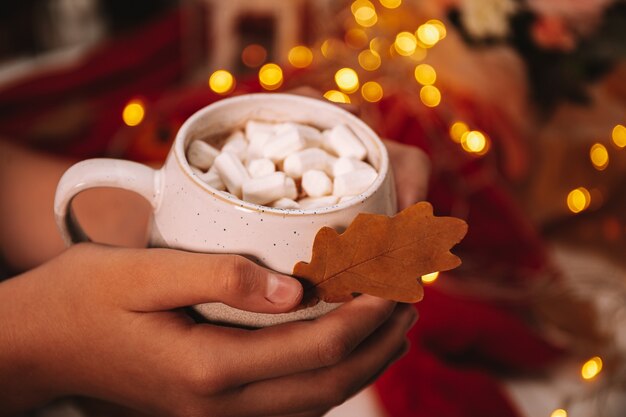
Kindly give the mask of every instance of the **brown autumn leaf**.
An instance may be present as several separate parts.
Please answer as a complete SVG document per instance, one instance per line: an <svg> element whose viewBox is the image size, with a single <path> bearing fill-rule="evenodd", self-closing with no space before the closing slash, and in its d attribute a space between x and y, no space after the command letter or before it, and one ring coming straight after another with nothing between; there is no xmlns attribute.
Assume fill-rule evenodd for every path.
<svg viewBox="0 0 626 417"><path fill-rule="evenodd" d="M302 305L311 306L322 300L328 302L342 302L350 300L355 293L364 293L399 302L413 303L421 300L423 295L420 277L431 272L450 270L460 265L461 260L448 251L464 237L467 231L467 224L462 220L451 217L434 217L432 205L421 201L392 217L374 214L359 214L342 235L328 227L321 228L315 237L311 262L300 262L295 265L292 274L304 280L305 293Z"/></svg>

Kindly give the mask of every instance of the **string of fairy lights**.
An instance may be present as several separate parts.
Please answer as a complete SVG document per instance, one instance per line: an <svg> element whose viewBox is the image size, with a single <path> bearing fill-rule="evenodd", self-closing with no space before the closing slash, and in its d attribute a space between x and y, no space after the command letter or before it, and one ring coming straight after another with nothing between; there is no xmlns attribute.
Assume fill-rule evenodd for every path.
<svg viewBox="0 0 626 417"><path fill-rule="evenodd" d="M384 56L391 58L397 56L408 58L413 61L421 61L427 56L427 51L446 37L446 28L443 22L433 18L419 26L414 33L403 31L396 34L393 43L381 36L370 37L366 31L376 26L380 16L375 6L370 0L356 0L349 6L356 26L345 30L344 43L354 49L360 49L357 59L361 69L368 72L375 72L382 66ZM369 80L361 85L358 72L354 68L345 67L337 70L333 76L338 89L327 90L323 96L331 102L351 103L356 93L360 91L361 99L371 103L379 102L384 96L383 86L377 80ZM262 45L250 44L243 49L241 57L243 64L251 68L259 67L258 76L261 87L270 91L278 90L284 82L283 70L278 63L266 62L268 52ZM472 130L463 121L453 121L450 126L450 138L461 146L464 151L479 157L487 154L490 148L490 138L483 132ZM315 52L319 51L323 58L330 59L337 54L341 40L325 39L318 48L313 49L303 45L294 46L288 53L287 61L292 67L300 69L312 66L316 57ZM415 66L414 75L416 81L421 86L419 94L421 102L428 107L437 107L442 101L441 91L435 86L437 74L432 65L420 63ZM589 187L581 186L570 191L565 198L566 207L575 215L589 209L593 200L602 200L598 190ZM218 69L210 75L208 84L211 90L220 95L228 95L236 89L236 79L232 73L224 69ZM139 126L145 115L145 102L135 98L127 103L123 110L122 118L127 126ZM608 146L598 142L592 145L589 151L590 162L596 170L603 171L609 166L610 154ZM611 137L614 150L624 149L626 145L626 127L618 123L613 129ZM396 9L402 5L402 0L378 0L383 9Z"/></svg>
<svg viewBox="0 0 626 417"><path fill-rule="evenodd" d="M595 380L602 370L603 366L603 360L598 356L594 356L588 360L581 366L580 371L581 378L586 381L591 381ZM559 408L552 411L550 417L567 417L568 415L566 408Z"/></svg>
<svg viewBox="0 0 626 417"><path fill-rule="evenodd" d="M312 66L317 59L332 60L347 48L352 51L358 50L357 61L360 68L343 67L336 70L333 77L336 87L325 92L324 97L329 101L341 103L351 103L357 100L373 103L380 101L384 95L383 85L379 81L374 79L361 82L363 75L358 72L374 73L381 68L385 57L392 61L395 57L407 58L408 62L418 62L424 60L428 51L446 37L446 27L440 20L432 19L419 26L414 32L402 31L396 34L392 41L386 36L376 36L371 33L379 20L379 12L370 0L356 0L350 5L354 26L346 29L343 42L336 38L328 38L314 48L299 44L288 51L287 61L290 66L300 69ZM265 90L272 91L279 89L284 81L283 71L278 63L266 62L267 52L261 45L251 44L244 48L241 55L241 60L247 67L258 68L258 77L260 84ZM450 137L467 152L479 156L485 155L489 150L491 142L486 134L477 130L470 130L467 124L462 122L454 122L450 127ZM419 94L420 100L425 106L433 108L439 106L442 100L441 92L436 86L437 72L430 64L420 63L414 66L414 77L420 87ZM226 69L218 69L209 76L209 88L219 95L227 95L235 91L236 83L234 75ZM396 9L402 5L402 0L378 0L383 9Z"/></svg>
<svg viewBox="0 0 626 417"><path fill-rule="evenodd" d="M602 199L598 190L594 189L589 190L587 187L582 186L570 191L567 196L566 200L568 208L572 213L579 213L589 208L594 199ZM608 167L610 159L610 152L606 145L597 141L589 148L589 159L593 167L599 171L603 171ZM615 152L626 148L626 126L621 124L617 124L612 131L611 137L612 147Z"/></svg>
<svg viewBox="0 0 626 417"><path fill-rule="evenodd" d="M424 62L429 50L445 38L447 33L445 24L438 19L431 19L418 26L414 32L402 31L393 36L375 31L377 24L385 11L396 9L402 5L402 0L378 0L379 6L368 0L355 0L349 5L352 18L342 40L335 38L326 39L314 46L297 45L290 49L285 62L295 69L309 68L321 60L332 63L335 58L348 52L356 55L358 66L337 68L334 74L335 87L324 92L324 98L332 102L343 103L365 102L376 103L384 97L385 89L376 74L386 62L401 59L414 66L413 74L419 90L419 97L424 106L431 108L439 106L442 100L442 93L436 85L437 75L435 68ZM284 81L283 69L277 62L267 62L268 52L262 45L251 44L242 49L241 60L246 67L257 70L258 79L263 90L272 91L280 89ZM467 123L455 119L449 125L449 137L466 152L477 157L485 156L491 148L489 137L483 132L471 129ZM234 74L225 69L219 69L209 74L208 87L217 94L226 96L234 92L237 84ZM570 191L565 198L566 205L572 213L581 213L590 206L594 192L582 186ZM138 126L143 120L146 113L145 102L133 97L123 109L122 118L127 126ZM596 170L603 171L608 167L611 153L605 143L593 143L589 151L590 162ZM602 357L596 356L582 364L579 372L583 381L595 380L603 369ZM613 152L626 148L626 126L619 124L614 127L611 135ZM423 284L434 283L440 273L436 272L422 277ZM553 411L549 417L567 417L567 409L560 408Z"/></svg>

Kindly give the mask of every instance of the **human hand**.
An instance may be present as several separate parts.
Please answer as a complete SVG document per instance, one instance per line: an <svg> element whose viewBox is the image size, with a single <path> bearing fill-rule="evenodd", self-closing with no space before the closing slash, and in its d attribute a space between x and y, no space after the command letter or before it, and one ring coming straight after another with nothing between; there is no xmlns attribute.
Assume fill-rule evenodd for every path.
<svg viewBox="0 0 626 417"><path fill-rule="evenodd" d="M230 255L205 255L161 249L121 249L90 244L81 244L70 248L60 256L32 271L0 284L0 317L4 318L0 332L0 392L1 414L15 412L60 396L77 395L99 398L155 415L191 416L208 415L230 416L303 414L319 415L338 404L370 382L406 350L405 333L415 319L415 311L411 306L395 304L368 296L361 296L317 320L291 323L258 330L246 330L195 323L177 308L205 302L220 301L237 308L268 313L287 312L299 304L303 289L295 279L272 273L241 257Z"/></svg>
<svg viewBox="0 0 626 417"><path fill-rule="evenodd" d="M427 155L417 147L402 144L389 140L382 140L387 148L395 180L398 199L398 209L402 210L417 202L425 199L427 194L431 165Z"/></svg>
<svg viewBox="0 0 626 417"><path fill-rule="evenodd" d="M55 221L53 204L58 183L64 172L71 166L74 161L38 153L14 145L0 139L0 252L12 271L26 271L42 264L63 252L65 247ZM73 209L85 231L96 241L118 246L133 247L145 247L147 243L147 231L152 210L150 205L143 197L130 191L112 188L99 188L84 191L71 202Z"/></svg>

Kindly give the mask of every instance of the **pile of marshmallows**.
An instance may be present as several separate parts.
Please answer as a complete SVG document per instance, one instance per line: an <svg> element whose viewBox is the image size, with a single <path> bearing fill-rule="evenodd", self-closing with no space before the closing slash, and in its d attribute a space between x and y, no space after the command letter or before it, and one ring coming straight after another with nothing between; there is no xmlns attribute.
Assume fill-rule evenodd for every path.
<svg viewBox="0 0 626 417"><path fill-rule="evenodd" d="M195 174L203 181L217 190L226 190L238 198L251 203L285 209L311 209L331 206L349 199L365 191L376 180L377 172L369 163L363 161L368 151L347 125L338 125L322 132L311 126L294 123L272 123L250 120L245 127L245 132L235 131L228 137L220 151L201 139L191 142L187 150L187 158Z"/></svg>

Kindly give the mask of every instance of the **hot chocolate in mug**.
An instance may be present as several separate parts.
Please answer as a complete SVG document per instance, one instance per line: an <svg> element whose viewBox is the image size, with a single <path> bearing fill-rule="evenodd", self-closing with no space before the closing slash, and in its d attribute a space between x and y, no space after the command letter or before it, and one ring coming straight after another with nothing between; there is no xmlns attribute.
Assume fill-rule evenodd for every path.
<svg viewBox="0 0 626 417"><path fill-rule="evenodd" d="M360 212L392 215L396 213L396 194L386 148L376 134L362 121L348 112L328 102L305 97L286 94L251 94L224 99L199 110L184 123L162 168L155 170L147 166L130 161L110 159L93 159L80 162L68 169L59 182L54 205L56 222L67 245L89 240L74 217L71 208L72 199L83 190L98 187L115 187L137 192L151 204L153 211L149 235L149 246L208 253L227 253L243 255L269 268L290 275L296 262L310 260L315 236L320 227L328 226L342 232ZM188 145L197 138L216 144L232 131L243 128L248 120L275 122L294 122L309 125L322 130L341 124L347 125L367 149L367 160L378 172L376 179L366 191L351 199L328 207L304 210L271 208L250 203L214 189L199 179L188 163L185 155ZM247 312L218 303L195 305L195 309L210 321L260 327L294 320L315 318L329 311L337 305L322 303L314 307L283 314L267 314Z"/></svg>

